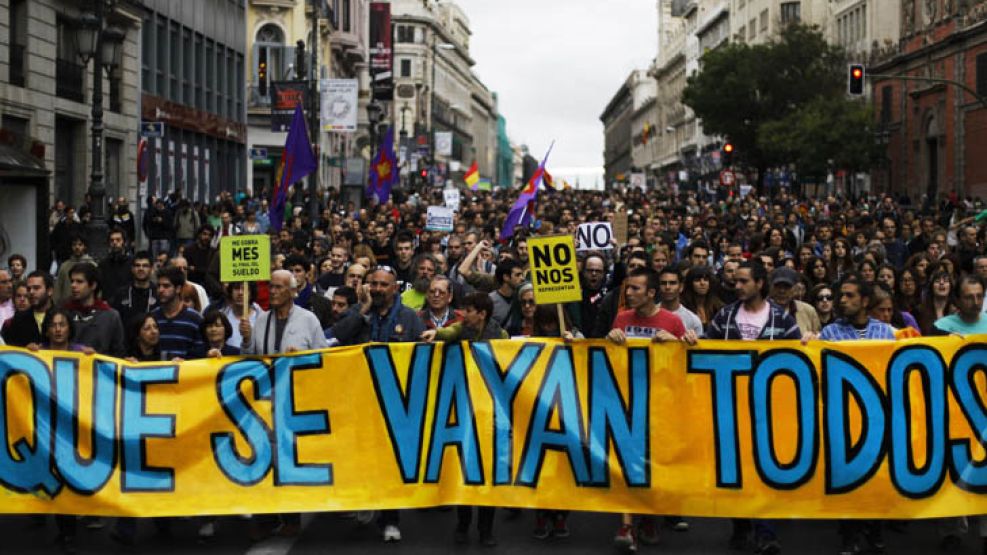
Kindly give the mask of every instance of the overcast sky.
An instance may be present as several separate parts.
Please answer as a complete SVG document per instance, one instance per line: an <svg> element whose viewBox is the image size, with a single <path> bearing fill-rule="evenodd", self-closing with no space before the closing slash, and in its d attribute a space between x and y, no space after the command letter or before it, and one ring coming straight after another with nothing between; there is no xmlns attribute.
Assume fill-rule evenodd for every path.
<svg viewBox="0 0 987 555"><path fill-rule="evenodd" d="M499 96L499 109L506 119L508 134L515 143L528 145L534 157L541 159L552 140L556 141L548 166L555 176L575 175L574 168L603 168L603 129L599 116L633 68L646 69L657 50L657 21L656 2L648 0L455 0L467 13L472 29L471 54L476 62L474 69L486 85Z"/></svg>

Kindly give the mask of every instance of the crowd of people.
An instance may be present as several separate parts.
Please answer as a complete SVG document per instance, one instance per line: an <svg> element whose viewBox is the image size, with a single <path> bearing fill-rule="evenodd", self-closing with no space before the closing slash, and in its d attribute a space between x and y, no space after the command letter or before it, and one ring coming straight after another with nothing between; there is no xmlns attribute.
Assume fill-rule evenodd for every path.
<svg viewBox="0 0 987 555"><path fill-rule="evenodd" d="M618 344L632 338L694 343L699 338L734 340L872 340L931 335L987 333L983 288L987 275L987 213L980 201L949 195L941 199L808 197L777 191L762 197L624 190L541 192L530 223L500 242L501 226L517 193L463 191L452 233L426 230L426 207L443 202L442 191L398 192L388 202L358 209L332 192L319 199L318 218L309 219L309 200L300 190L289 196L284 229L271 230L266 198L223 193L211 204L193 203L177 194L148 199L139 223L123 197L112 204L106 257L92 258L84 231L91 210L55 204L50 220L53 266L30 269L24 256L13 254L0 274L0 317L3 339L8 345L109 355L137 361L174 360L241 354L270 354L373 342L480 340L522 337L604 338ZM626 220L626 235L606 250L579 253L582 301L564 305L561 320L556 306L535 304L526 239L534 235L574 234L579 223ZM222 236L270 233L273 274L267 283L222 283L217 245ZM660 525L687 532L689 521L677 516L622 515L614 543L629 550L658 542ZM779 553L782 547L771 521L735 519L729 546L765 554ZM840 554L881 552L885 522L840 521ZM539 539L568 537L566 510L539 510L534 515L533 535ZM941 548L956 550L969 523L977 524L987 555L987 517L941 521ZM299 532L298 514L254 517L251 528L254 538ZM384 542L401 540L400 511L382 511L376 516ZM493 507L476 510L480 543L495 546ZM56 519L62 547L74 552L77 518L62 515ZM474 510L460 506L453 540L467 543ZM120 519L111 529L114 539L126 544L135 542L136 520ZM216 519L203 519L198 538L206 543L215 536ZM160 534L169 532L167 519L154 520ZM101 526L99 519L82 519L87 526ZM136 241L137 228L143 229L146 241Z"/></svg>

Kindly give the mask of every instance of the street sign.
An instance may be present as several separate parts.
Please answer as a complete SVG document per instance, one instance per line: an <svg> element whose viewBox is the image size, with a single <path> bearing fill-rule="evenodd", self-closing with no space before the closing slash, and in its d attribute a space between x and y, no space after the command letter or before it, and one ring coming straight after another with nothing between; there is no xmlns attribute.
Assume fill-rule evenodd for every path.
<svg viewBox="0 0 987 555"><path fill-rule="evenodd" d="M162 138L164 135L164 122L142 122L141 127L140 136L147 138Z"/></svg>
<svg viewBox="0 0 987 555"><path fill-rule="evenodd" d="M730 170L724 170L720 172L719 177L720 185L728 187L735 185L736 177L734 172Z"/></svg>
<svg viewBox="0 0 987 555"><path fill-rule="evenodd" d="M528 239L529 258L535 302L539 304L578 302L583 299L579 281L574 240L571 235L557 236L532 237Z"/></svg>
<svg viewBox="0 0 987 555"><path fill-rule="evenodd" d="M266 235L242 235L223 237L220 242L220 281L225 282L265 281L270 279L270 238Z"/></svg>
<svg viewBox="0 0 987 555"><path fill-rule="evenodd" d="M266 148L256 147L258 148L250 148L250 160L262 160L268 158L268 152Z"/></svg>

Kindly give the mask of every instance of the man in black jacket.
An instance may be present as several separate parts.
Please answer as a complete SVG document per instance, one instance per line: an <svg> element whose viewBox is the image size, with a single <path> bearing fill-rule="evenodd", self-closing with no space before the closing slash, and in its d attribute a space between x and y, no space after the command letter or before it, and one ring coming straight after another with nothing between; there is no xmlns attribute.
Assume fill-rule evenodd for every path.
<svg viewBox="0 0 987 555"><path fill-rule="evenodd" d="M146 251L139 251L134 256L130 266L130 283L116 289L110 301L111 306L118 311L125 328L132 318L138 315L145 314L157 306L156 292L151 283L152 261L150 253Z"/></svg>
<svg viewBox="0 0 987 555"><path fill-rule="evenodd" d="M127 252L127 241L125 232L120 229L112 229L108 234L108 241L109 249L107 255L97 264L100 272L101 284L108 297L130 282L131 259Z"/></svg>
<svg viewBox="0 0 987 555"><path fill-rule="evenodd" d="M20 311L4 324L2 332L3 339L8 345L24 347L31 343L42 344L44 340L41 331L41 324L47 311L53 306L52 298L54 287L54 283L50 274L37 270L29 274L26 281L31 309Z"/></svg>

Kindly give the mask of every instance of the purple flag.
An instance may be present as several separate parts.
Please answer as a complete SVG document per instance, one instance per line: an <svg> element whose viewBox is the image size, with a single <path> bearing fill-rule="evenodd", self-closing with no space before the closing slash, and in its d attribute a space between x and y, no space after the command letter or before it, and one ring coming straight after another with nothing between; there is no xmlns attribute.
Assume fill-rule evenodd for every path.
<svg viewBox="0 0 987 555"><path fill-rule="evenodd" d="M283 225L285 207L288 187L316 170L318 166L308 136L300 101L296 106L280 162L277 178L278 183L273 193L269 211L270 225L276 231L280 231Z"/></svg>
<svg viewBox="0 0 987 555"><path fill-rule="evenodd" d="M379 203L386 203L389 198L393 184L398 178L396 157L394 151L394 128L390 126L382 139L378 152L371 165L366 196L371 197L376 196Z"/></svg>

